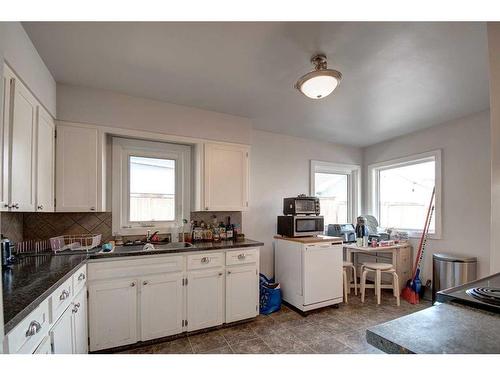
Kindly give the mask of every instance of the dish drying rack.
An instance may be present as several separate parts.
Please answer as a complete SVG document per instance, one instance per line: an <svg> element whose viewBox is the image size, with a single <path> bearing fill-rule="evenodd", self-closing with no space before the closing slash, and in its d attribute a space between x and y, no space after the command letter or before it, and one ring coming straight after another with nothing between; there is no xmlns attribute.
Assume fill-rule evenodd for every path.
<svg viewBox="0 0 500 375"><path fill-rule="evenodd" d="M50 242L52 251L56 253L67 250L74 251L88 251L97 247L100 245L102 236L101 234L90 234L85 235L69 235L61 236L50 238Z"/></svg>

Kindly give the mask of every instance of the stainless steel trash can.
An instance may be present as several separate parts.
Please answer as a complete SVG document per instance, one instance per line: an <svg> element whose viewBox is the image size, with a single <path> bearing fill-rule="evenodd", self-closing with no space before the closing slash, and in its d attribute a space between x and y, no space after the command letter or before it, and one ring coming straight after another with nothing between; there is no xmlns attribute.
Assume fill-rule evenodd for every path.
<svg viewBox="0 0 500 375"><path fill-rule="evenodd" d="M433 254L433 274L432 297L432 303L435 302L437 292L442 290L460 285L475 280L477 271L477 258L443 253Z"/></svg>

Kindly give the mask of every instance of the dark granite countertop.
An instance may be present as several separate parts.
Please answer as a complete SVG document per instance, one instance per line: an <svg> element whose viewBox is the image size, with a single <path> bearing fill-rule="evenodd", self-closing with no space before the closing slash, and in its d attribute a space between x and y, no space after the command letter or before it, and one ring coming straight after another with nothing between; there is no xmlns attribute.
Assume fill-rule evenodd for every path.
<svg viewBox="0 0 500 375"><path fill-rule="evenodd" d="M262 242L246 239L240 242L232 241L223 241L215 243L195 243L194 247L150 251L142 252L142 246L118 247L111 253L101 253L97 251L93 253L68 254L63 253L59 255L48 254L24 257L19 259L17 263L2 269L3 306L4 310L4 332L7 333L13 328L56 289L74 273L76 269L89 259L98 259L111 257L140 256L214 250L222 250L245 247L256 247L263 246Z"/></svg>
<svg viewBox="0 0 500 375"><path fill-rule="evenodd" d="M381 350L388 353L465 354L496 354L500 353L500 315L459 305L445 303L437 305L403 317L367 329L366 334L367 341L372 345Z"/></svg>
<svg viewBox="0 0 500 375"><path fill-rule="evenodd" d="M18 262L8 267L2 267L2 278L4 321L4 332L7 333L13 328L56 289L74 273L87 259L87 254L67 255L56 255L48 254L46 255L28 256L18 259Z"/></svg>
<svg viewBox="0 0 500 375"><path fill-rule="evenodd" d="M202 251L219 250L224 250L236 248L251 247L257 247L265 245L261 242L248 239L243 240L245 241L232 241L210 242L204 242L194 243L194 247L178 248L166 248L155 250L142 251L144 245L130 246L117 246L112 252L104 253L97 252L89 255L89 259L96 259L112 257L139 256L164 254L179 253ZM158 246L162 248L162 245Z"/></svg>

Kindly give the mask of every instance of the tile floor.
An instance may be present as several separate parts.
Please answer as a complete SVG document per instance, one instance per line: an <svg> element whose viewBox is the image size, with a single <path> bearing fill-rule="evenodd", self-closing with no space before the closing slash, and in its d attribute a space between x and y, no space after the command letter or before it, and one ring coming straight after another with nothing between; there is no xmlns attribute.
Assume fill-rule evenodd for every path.
<svg viewBox="0 0 500 375"><path fill-rule="evenodd" d="M305 317L284 306L280 311L268 316L261 315L252 321L234 326L209 332L191 335L174 340L137 348L120 353L123 354L191 354L195 353L218 354L258 354L327 353L331 354L342 353L383 353L366 342L365 331L367 327L375 325L430 307L430 303L426 302L416 305L411 305L402 299L399 308L389 291L384 291L381 305L376 305L375 297L367 292L367 299L363 305L359 297L351 294L349 298L349 304L343 304L337 309L331 307L318 310Z"/></svg>

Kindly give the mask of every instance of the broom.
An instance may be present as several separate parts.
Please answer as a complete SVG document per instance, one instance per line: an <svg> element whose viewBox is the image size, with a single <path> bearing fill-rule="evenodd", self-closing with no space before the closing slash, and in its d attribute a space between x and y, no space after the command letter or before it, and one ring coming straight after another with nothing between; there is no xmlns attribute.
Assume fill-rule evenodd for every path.
<svg viewBox="0 0 500 375"><path fill-rule="evenodd" d="M406 286L401 293L401 297L407 301L412 304L419 304L419 294L421 290L422 286L420 278L420 272L421 264L423 259L425 247L427 240L428 232L430 225L434 208L433 202L435 194L435 187L433 189L424 227L419 244L419 248L415 262L412 279L408 280Z"/></svg>

